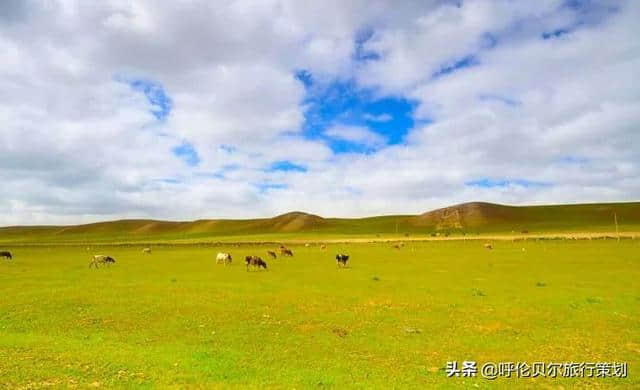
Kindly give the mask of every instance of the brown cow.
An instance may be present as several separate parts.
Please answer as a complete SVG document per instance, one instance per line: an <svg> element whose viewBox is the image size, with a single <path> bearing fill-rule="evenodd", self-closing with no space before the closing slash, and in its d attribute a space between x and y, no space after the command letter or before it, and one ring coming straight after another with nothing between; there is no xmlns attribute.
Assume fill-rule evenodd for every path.
<svg viewBox="0 0 640 390"><path fill-rule="evenodd" d="M276 252L272 251L267 251L268 255L275 259L277 258L277 256Z"/></svg>
<svg viewBox="0 0 640 390"><path fill-rule="evenodd" d="M289 249L284 247L280 249L280 252L282 256L288 256L293 257L293 251Z"/></svg>
<svg viewBox="0 0 640 390"><path fill-rule="evenodd" d="M252 256L250 255L245 257L245 261L247 270L248 272L251 265L254 268L258 268L258 269L262 268L267 269L267 263L262 259L258 256Z"/></svg>

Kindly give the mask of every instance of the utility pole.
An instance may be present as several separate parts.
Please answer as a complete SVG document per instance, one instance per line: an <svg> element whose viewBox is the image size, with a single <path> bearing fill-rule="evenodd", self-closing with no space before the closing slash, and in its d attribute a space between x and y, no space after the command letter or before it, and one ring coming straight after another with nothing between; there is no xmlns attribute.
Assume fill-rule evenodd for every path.
<svg viewBox="0 0 640 390"><path fill-rule="evenodd" d="M620 242L620 238L618 226L617 217L617 213L614 212L614 219L616 231L617 239L618 243Z"/></svg>

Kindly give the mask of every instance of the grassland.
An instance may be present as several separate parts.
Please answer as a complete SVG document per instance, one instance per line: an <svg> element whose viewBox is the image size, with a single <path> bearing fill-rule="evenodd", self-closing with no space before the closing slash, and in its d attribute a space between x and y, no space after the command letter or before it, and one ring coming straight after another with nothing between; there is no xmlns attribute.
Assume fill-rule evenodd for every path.
<svg viewBox="0 0 640 390"><path fill-rule="evenodd" d="M503 388L640 388L640 240L595 240L495 242L493 251L482 248L482 241L460 241L409 242L399 251L384 243L330 244L328 248L294 246L295 258L270 260L268 272L247 272L238 260L246 254L264 254L271 247L256 245L207 247L171 245L153 247L153 255L142 255L140 246L19 246L3 245L14 253L14 261L0 261L0 388L78 387L131 388ZM629 363L628 379L515 379L447 378L442 369L448 360L505 361L612 361ZM91 253L108 253L117 259L116 265L95 270L87 267ZM231 266L215 265L214 256L218 250L230 251L236 262ZM351 254L350 268L337 270L333 257L337 251Z"/></svg>

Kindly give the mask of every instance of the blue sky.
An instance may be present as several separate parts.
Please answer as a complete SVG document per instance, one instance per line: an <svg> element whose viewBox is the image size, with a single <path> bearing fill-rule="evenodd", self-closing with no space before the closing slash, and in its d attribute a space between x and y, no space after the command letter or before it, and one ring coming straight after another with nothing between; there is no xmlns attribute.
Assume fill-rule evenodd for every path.
<svg viewBox="0 0 640 390"><path fill-rule="evenodd" d="M131 88L144 94L151 105L150 111L157 120L164 120L171 112L173 106L173 102L170 96L165 91L162 85L154 81L139 79L129 80L128 82Z"/></svg>
<svg viewBox="0 0 640 390"><path fill-rule="evenodd" d="M374 90L359 88L353 80L335 80L327 84L316 84L313 75L308 71L297 71L296 76L305 87L306 95L304 100L305 108L304 135L310 139L323 139L335 153L371 152L370 148L366 145L333 138L325 135L325 129L335 125L360 126L364 127L386 139L386 145L392 145L402 143L406 135L415 124L412 113L416 103L406 98L390 96L377 96Z"/></svg>
<svg viewBox="0 0 640 390"><path fill-rule="evenodd" d="M283 160L279 160L271 164L267 171L273 171L296 172L306 172L307 168L301 165L296 164L289 161Z"/></svg>
<svg viewBox="0 0 640 390"><path fill-rule="evenodd" d="M0 50L4 55L0 71L0 101L4 126L0 134L0 176L5 184L0 209L5 224L73 223L122 218L196 219L210 217L265 217L297 209L327 216L357 216L420 212L469 200L514 204L637 200L640 196L640 131L640 89L636 84L640 54L640 1L565 0L526 2L502 0L399 2L387 0L356 0L331 4L280 0L261 6L240 2L220 2L213 7L205 0L182 1L167 7L151 0L117 3L103 2L87 7L73 1L8 2L0 24ZM70 36L87 37L91 40L63 39Z"/></svg>
<svg viewBox="0 0 640 390"><path fill-rule="evenodd" d="M185 141L181 144L173 148L172 151L176 156L180 158L188 165L192 167L197 166L200 162L200 158L198 154L193 145Z"/></svg>

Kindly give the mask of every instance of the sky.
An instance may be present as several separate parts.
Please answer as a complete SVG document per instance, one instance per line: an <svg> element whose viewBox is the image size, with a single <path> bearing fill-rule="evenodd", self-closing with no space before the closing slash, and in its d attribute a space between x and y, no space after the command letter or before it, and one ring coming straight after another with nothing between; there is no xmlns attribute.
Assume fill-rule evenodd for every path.
<svg viewBox="0 0 640 390"><path fill-rule="evenodd" d="M354 217L385 214L413 214L466 201L485 201L516 205L640 200L640 1L560 0L520 1L502 0L449 1L333 0L306 2L292 0L228 1L182 0L162 3L152 0L2 0L0 10L0 225L70 224L126 218L178 219L267 217L296 210L334 217Z"/></svg>

